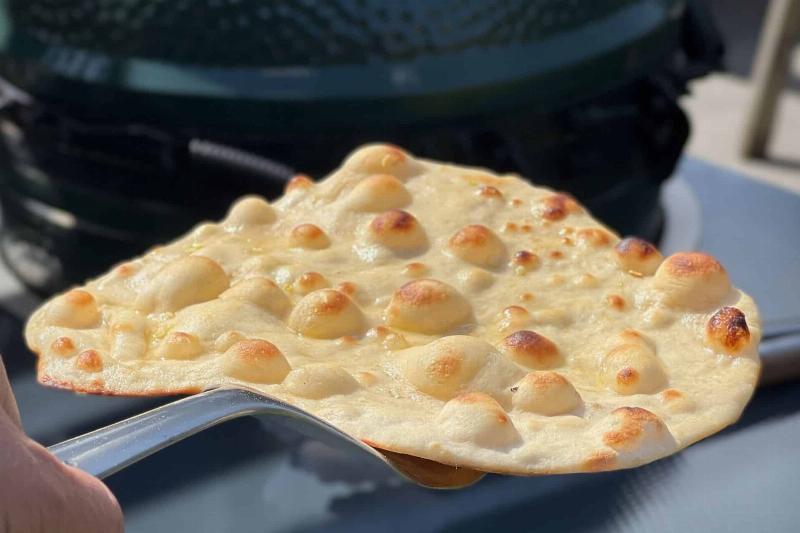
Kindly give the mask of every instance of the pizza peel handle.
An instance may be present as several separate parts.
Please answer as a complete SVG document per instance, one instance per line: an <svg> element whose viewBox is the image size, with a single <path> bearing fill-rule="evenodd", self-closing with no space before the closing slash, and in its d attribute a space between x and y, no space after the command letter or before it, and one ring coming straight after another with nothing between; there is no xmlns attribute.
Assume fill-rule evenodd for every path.
<svg viewBox="0 0 800 533"><path fill-rule="evenodd" d="M52 446L48 449L62 461L100 478L104 478L153 453L205 429L231 419L256 413L265 407L259 399L249 397L248 391L236 389L216 389L191 396L168 404Z"/></svg>
<svg viewBox="0 0 800 533"><path fill-rule="evenodd" d="M220 388L193 395L52 446L48 449L64 463L76 467L102 479L172 444L222 422L243 416L260 415L279 418L282 424L349 453L360 453L365 461L378 461L402 477L423 486L434 488L460 488L473 483L483 477L483 473L444 465L420 458L376 450L307 412L278 400L244 388Z"/></svg>

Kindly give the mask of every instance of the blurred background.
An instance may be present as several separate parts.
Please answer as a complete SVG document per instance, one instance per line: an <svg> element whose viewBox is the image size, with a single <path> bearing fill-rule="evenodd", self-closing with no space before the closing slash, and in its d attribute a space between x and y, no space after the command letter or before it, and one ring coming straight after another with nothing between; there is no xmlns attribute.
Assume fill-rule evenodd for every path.
<svg viewBox="0 0 800 533"><path fill-rule="evenodd" d="M261 1L243 0L0 0L0 343L29 433L48 445L159 404L157 400L82 397L39 387L20 333L25 317L44 297L107 270L114 263L182 233L202 219L219 218L233 199L248 192L275 198L297 172L321 179L360 143L392 141L417 155L521 174L535 183L572 192L617 232L647 237L667 252L700 248L721 258L736 284L755 296L764 317L763 385L741 423L673 458L628 472L529 480L491 476L471 489L449 494L425 491L362 469L320 445L252 420L234 421L179 444L109 479L125 508L129 530L260 531L332 530L478 531L501 526L547 530L793 530L800 521L800 510L793 501L800 460L793 447L800 432L800 257L800 0L401 0Z"/></svg>

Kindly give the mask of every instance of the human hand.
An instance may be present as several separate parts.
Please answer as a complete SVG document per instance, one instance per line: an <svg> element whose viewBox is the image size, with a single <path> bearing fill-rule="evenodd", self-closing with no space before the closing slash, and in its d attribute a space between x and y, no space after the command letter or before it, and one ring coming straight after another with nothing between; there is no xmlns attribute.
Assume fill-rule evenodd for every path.
<svg viewBox="0 0 800 533"><path fill-rule="evenodd" d="M27 437L22 428L17 406L0 357L0 533L57 532L94 532L111 533L123 531L122 512L116 499L110 491L101 481L82 471L63 464L44 447Z"/></svg>

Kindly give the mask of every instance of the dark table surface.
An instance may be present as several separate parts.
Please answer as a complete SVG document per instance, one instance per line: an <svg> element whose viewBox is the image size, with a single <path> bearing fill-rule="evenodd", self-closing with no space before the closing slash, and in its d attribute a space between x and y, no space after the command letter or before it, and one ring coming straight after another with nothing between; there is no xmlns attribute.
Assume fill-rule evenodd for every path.
<svg viewBox="0 0 800 533"><path fill-rule="evenodd" d="M321 444L275 430L267 420L239 419L211 429L140 462L106 480L125 509L128 531L364 531L484 531L497 528L519 531L800 531L800 381L759 389L740 422L674 456L634 470L601 474L523 478L490 476L471 488L449 492L425 490L367 469ZM752 181L716 167L689 160L665 192L680 200L666 213L673 218L696 219L692 224L670 224L664 245L706 249L721 258L735 282L753 294L763 307L766 331L774 336L800 326L800 197ZM0 347L9 367L25 425L32 436L48 444L98 427L158 404L159 400L83 397L38 386L33 378L32 359L21 343L21 319L6 312L0 315ZM1 296L0 307L20 310L32 302L23 294Z"/></svg>

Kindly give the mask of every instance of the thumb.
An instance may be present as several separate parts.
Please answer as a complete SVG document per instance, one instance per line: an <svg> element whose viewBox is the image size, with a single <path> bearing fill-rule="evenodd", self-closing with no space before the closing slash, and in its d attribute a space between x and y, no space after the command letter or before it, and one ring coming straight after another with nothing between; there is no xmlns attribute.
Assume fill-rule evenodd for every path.
<svg viewBox="0 0 800 533"><path fill-rule="evenodd" d="M2 355L0 353L0 410L4 411L8 416L13 424L14 424L19 428L21 428L21 421L17 405L12 391L10 385L3 362Z"/></svg>
<svg viewBox="0 0 800 533"><path fill-rule="evenodd" d="M29 439L26 445L36 458L37 469L43 480L49 481L45 492L49 494L51 502L59 502L50 508L49 513L45 513L45 523L54 531L89 533L119 533L124 530L122 512L116 498L102 481L79 469L63 464L45 448Z"/></svg>

